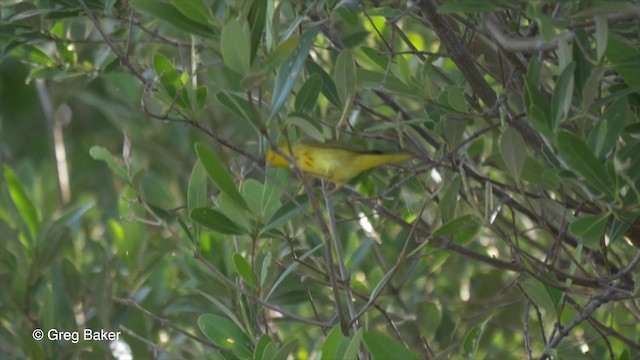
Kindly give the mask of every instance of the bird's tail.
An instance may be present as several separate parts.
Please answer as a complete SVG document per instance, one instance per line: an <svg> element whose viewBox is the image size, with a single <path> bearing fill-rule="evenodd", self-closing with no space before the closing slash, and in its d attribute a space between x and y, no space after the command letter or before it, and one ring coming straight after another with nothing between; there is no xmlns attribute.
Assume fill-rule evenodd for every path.
<svg viewBox="0 0 640 360"><path fill-rule="evenodd" d="M392 164L404 162L414 158L412 154L404 152L399 153L389 154L369 154L363 155L358 161L367 169L376 167L388 164Z"/></svg>

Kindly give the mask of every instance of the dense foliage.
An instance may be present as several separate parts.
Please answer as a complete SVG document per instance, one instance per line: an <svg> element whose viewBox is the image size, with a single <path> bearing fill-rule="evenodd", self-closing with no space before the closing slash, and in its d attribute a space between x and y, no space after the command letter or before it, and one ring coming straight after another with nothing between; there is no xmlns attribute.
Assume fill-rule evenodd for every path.
<svg viewBox="0 0 640 360"><path fill-rule="evenodd" d="M0 155L3 164L0 191L0 358L64 358L109 357L301 359L522 358L637 358L640 354L640 314L637 293L640 256L640 4L636 1L575 0L501 1L467 0L376 1L142 0L9 0L0 7ZM293 169L266 166L264 152L301 139L344 144L381 152L408 151L416 156L410 162L367 171L338 189ZM118 341L33 340L33 329L65 331L121 331Z"/></svg>

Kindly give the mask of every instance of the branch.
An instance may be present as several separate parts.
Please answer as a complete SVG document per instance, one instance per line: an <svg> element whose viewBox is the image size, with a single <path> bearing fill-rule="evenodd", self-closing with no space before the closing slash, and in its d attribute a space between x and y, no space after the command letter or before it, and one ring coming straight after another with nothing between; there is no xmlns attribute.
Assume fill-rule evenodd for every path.
<svg viewBox="0 0 640 360"><path fill-rule="evenodd" d="M474 91L486 105L490 107L494 105L497 100L497 96L495 92L484 79L478 70L473 59L466 46L459 41L454 31L444 18L437 13L437 7L432 0L422 0L421 2L423 15L432 25L435 32L447 49L452 59L459 69Z"/></svg>
<svg viewBox="0 0 640 360"><path fill-rule="evenodd" d="M100 34L107 44L117 56L121 64L123 65L133 74L146 86L150 85L147 80L137 69L133 67L127 56L123 55L116 47L109 37L103 30L100 25L98 21L83 0L78 0L80 5Z"/></svg>
<svg viewBox="0 0 640 360"><path fill-rule="evenodd" d="M187 331L182 329L168 320L164 318L159 317L141 306L133 300L114 296L111 298L116 302L127 306L132 307L142 312L146 315L151 317L158 322L163 325L169 327L186 336L196 341L208 346L218 349L220 349L218 346L206 339L192 334Z"/></svg>
<svg viewBox="0 0 640 360"><path fill-rule="evenodd" d="M437 13L437 7L432 0L421 0L422 12L427 20L431 23L435 32L449 52L451 58L465 78L473 90L489 108L493 108L498 100L497 94L487 82L477 68L473 57L469 52L467 47L461 43L453 30L447 21ZM515 120L512 124L521 134L529 146L536 150L541 148L541 142L535 131L526 122L519 120Z"/></svg>
<svg viewBox="0 0 640 360"><path fill-rule="evenodd" d="M225 283L231 286L242 293L242 294L263 306L281 314L285 317L301 322L325 328L328 328L332 326L331 322L325 322L302 317L284 310L277 306L267 302L254 294L249 292L244 288L238 285L219 272L219 270L213 266L204 258L200 252L196 250L193 257L201 263L210 271Z"/></svg>
<svg viewBox="0 0 640 360"><path fill-rule="evenodd" d="M563 338L569 335L574 328L588 318L602 305L614 299L615 289L607 289L599 295L592 298L584 309L577 315L576 315L568 325L564 327L560 327L558 332L549 342L546 349L552 349L557 347Z"/></svg>
<svg viewBox="0 0 640 360"><path fill-rule="evenodd" d="M485 26L490 34L499 45L508 52L532 53L549 51L557 49L560 41L569 42L575 38L575 34L574 30L565 32L556 36L550 40L546 41L540 37L527 38L508 35L504 32L496 22L494 16L484 15L483 19ZM612 23L632 19L638 17L638 14L628 13L620 13L618 14L612 14L607 17L607 22ZM595 26L590 26L585 28L586 33L591 33L595 32Z"/></svg>

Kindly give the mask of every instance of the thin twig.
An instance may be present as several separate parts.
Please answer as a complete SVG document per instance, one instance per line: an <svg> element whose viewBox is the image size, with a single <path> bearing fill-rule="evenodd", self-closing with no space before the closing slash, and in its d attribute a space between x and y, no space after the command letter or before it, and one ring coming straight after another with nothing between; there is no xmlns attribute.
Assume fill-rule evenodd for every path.
<svg viewBox="0 0 640 360"><path fill-rule="evenodd" d="M160 317L154 314L148 310L144 308L134 301L130 299L113 296L112 299L116 302L127 306L132 307L142 312L146 315L152 318L157 321L161 324L168 327L173 329L178 332L196 341L208 346L212 347L216 349L220 349L217 345L204 338L194 335L183 329L174 324L169 320Z"/></svg>
<svg viewBox="0 0 640 360"><path fill-rule="evenodd" d="M350 318L351 319L355 319L355 310L351 293L350 276L347 272L342 251L342 245L339 238L333 209L333 205L329 191L327 188L327 184L324 180L322 188L326 204L329 222L329 229L336 253L336 259L340 272L341 282L345 290L345 295ZM354 333L357 332L358 326L357 321L352 321L350 320Z"/></svg>
<svg viewBox="0 0 640 360"><path fill-rule="evenodd" d="M265 301L256 295L248 291L223 275L217 268L212 265L204 258L200 252L196 250L194 253L194 258L204 265L208 270L225 283L231 286L235 289L239 291L244 295L263 306L276 312L287 318L300 322L327 328L332 326L331 322L320 321L303 317L289 312L277 306Z"/></svg>

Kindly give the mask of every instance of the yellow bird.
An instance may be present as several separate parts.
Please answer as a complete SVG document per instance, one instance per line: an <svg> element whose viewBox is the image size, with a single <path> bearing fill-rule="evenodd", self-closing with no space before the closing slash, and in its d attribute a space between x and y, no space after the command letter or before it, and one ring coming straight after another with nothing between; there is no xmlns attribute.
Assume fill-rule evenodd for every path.
<svg viewBox="0 0 640 360"><path fill-rule="evenodd" d="M398 163L413 159L413 155L405 152L385 154L375 151L353 150L342 144L328 144L301 142L290 145L297 165L301 171L315 177L335 183L337 187L341 187L345 182L366 170L387 164ZM277 167L289 167L290 150L286 143L277 146L286 157L284 157L269 148L266 154L266 162Z"/></svg>

